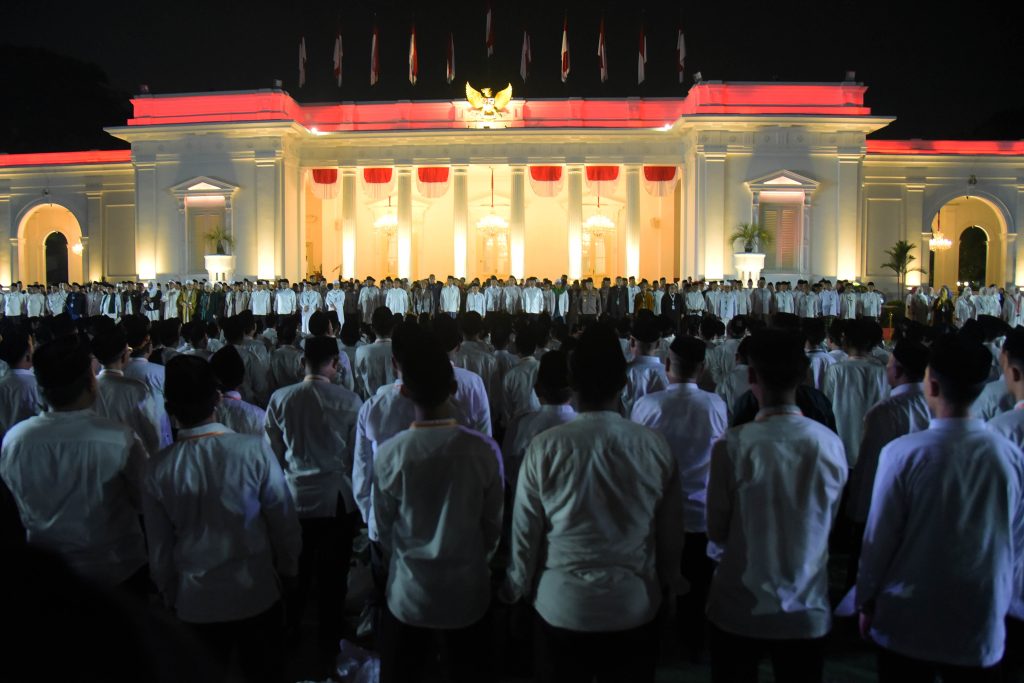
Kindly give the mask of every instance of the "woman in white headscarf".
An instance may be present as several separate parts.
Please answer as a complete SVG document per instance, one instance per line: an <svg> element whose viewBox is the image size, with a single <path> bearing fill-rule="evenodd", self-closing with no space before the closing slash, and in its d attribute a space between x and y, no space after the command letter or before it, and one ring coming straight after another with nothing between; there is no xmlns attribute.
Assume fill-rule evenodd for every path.
<svg viewBox="0 0 1024 683"><path fill-rule="evenodd" d="M957 327L961 327L969 320L975 318L977 314L972 290L970 286L964 286L964 289L956 301L955 308L955 319Z"/></svg>

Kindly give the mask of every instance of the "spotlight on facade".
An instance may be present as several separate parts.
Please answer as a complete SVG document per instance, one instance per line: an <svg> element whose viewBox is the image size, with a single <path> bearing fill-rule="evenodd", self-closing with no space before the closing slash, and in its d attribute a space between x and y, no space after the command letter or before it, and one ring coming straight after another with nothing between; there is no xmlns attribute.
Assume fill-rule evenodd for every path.
<svg viewBox="0 0 1024 683"><path fill-rule="evenodd" d="M74 244L71 248L71 250L75 255L80 256L84 250L84 246L80 242Z"/></svg>

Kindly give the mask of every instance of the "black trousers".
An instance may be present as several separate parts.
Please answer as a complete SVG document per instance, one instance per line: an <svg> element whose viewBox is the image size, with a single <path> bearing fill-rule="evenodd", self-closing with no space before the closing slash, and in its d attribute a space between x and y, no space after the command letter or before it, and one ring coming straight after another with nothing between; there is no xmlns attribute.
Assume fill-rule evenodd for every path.
<svg viewBox="0 0 1024 683"><path fill-rule="evenodd" d="M714 563L707 555L708 539L706 533L685 533L681 567L681 573L690 585L690 591L677 599L677 618L683 634L684 647L688 655L697 656L702 652L706 633L706 620L705 611L709 589L714 570Z"/></svg>
<svg viewBox="0 0 1024 683"><path fill-rule="evenodd" d="M654 683L659 638L656 619L645 625L628 630L609 632L581 632L562 629L551 625L538 615L534 627L535 679L541 683L590 683L596 679L597 683Z"/></svg>
<svg viewBox="0 0 1024 683"><path fill-rule="evenodd" d="M822 682L824 663L824 638L776 640L747 638L723 630L711 623L711 659L713 683L757 683L759 662L766 653L770 657L776 680L791 683L818 683Z"/></svg>
<svg viewBox="0 0 1024 683"><path fill-rule="evenodd" d="M941 664L913 659L879 647L877 653L878 679L880 683L933 683L938 675L944 683L998 683L1000 679L1000 666L995 666L986 668L976 667L965 667Z"/></svg>
<svg viewBox="0 0 1024 683"><path fill-rule="evenodd" d="M205 647L213 662L220 669L222 679L227 679L227 671L232 653L236 650L244 678L249 683L283 683L285 679L285 661L282 638L283 626L283 612L281 603L277 602L267 611L249 618L234 621L197 624L188 624L199 642Z"/></svg>
<svg viewBox="0 0 1024 683"><path fill-rule="evenodd" d="M439 654L447 680L459 683L485 683L494 680L490 652L490 620L488 616L467 627L459 629L435 629L416 627L404 623L394 616L385 604L382 608L377 644L381 659L381 672L380 683L404 683L422 680L430 670L429 664L434 653Z"/></svg>
<svg viewBox="0 0 1024 683"><path fill-rule="evenodd" d="M302 544L296 588L287 605L287 623L290 631L298 632L312 585L315 579L318 590L318 598L316 602L318 622L318 644L323 654L330 655L336 653L339 641L343 634L344 622L343 618L354 531L357 527L358 513L345 514L343 504L339 501L338 517L329 517L300 519L302 534Z"/></svg>

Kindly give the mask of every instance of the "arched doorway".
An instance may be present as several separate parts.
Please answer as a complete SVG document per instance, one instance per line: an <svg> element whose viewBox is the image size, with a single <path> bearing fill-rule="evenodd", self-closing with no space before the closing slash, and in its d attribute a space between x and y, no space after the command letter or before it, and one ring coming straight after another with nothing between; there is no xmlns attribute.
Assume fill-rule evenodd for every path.
<svg viewBox="0 0 1024 683"><path fill-rule="evenodd" d="M960 196L947 201L931 219L930 226L933 234L940 231L951 243L949 248L924 254L924 266L928 271L928 275L923 277L924 282L930 282L937 288L944 285L954 289L957 282L981 282L986 285L993 283L1003 284L1014 278L1013 265L1007 263L1007 227L1003 211L995 202L985 197L971 196Z"/></svg>
<svg viewBox="0 0 1024 683"><path fill-rule="evenodd" d="M978 286L984 286L986 282L988 249L988 237L984 230L977 226L970 226L960 234L959 247L958 281L971 283Z"/></svg>
<svg viewBox="0 0 1024 683"><path fill-rule="evenodd" d="M44 203L31 208L20 220L18 228L18 248L17 279L26 285L37 283L50 282L50 264L56 256L57 246L48 244L55 233L63 237L64 261L67 270L63 282L84 282L82 231L79 222L73 213L63 205L55 203Z"/></svg>
<svg viewBox="0 0 1024 683"><path fill-rule="evenodd" d="M67 236L60 232L52 232L47 237L44 243L45 255L46 285L69 282L69 253Z"/></svg>

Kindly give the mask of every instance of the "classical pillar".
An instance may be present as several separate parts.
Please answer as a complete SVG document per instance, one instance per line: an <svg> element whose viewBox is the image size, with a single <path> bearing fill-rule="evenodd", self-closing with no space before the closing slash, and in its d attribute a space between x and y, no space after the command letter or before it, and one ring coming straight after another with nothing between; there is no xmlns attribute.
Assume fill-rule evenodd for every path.
<svg viewBox="0 0 1024 683"><path fill-rule="evenodd" d="M568 212L567 216L568 230L568 252L569 256L568 275L571 280L582 278L582 211L583 165L573 164L565 168L568 175ZM596 283L599 288L601 283Z"/></svg>
<svg viewBox="0 0 1024 683"><path fill-rule="evenodd" d="M725 167L727 152L725 146L715 147L704 145L697 158L697 173L695 193L697 197L697 222L698 244L703 240L703 264L703 272L694 273L698 276L703 276L710 280L720 280L724 278L726 269L725 256L726 247L725 240L726 231L724 210L726 193L725 182Z"/></svg>
<svg viewBox="0 0 1024 683"><path fill-rule="evenodd" d="M90 281L90 251L89 247L90 237L84 235L80 237L81 247L80 257L82 262L83 281L86 282ZM156 279L155 273L153 279Z"/></svg>
<svg viewBox="0 0 1024 683"><path fill-rule="evenodd" d="M626 243L626 275L640 277L640 223L641 219L640 202L640 172L641 166L637 164L627 164L625 168L626 180L627 208Z"/></svg>
<svg viewBox="0 0 1024 683"><path fill-rule="evenodd" d="M397 215L398 219L397 236L397 275L401 278L411 278L411 250L412 220L412 166L398 166L397 171Z"/></svg>
<svg viewBox="0 0 1024 683"><path fill-rule="evenodd" d="M18 254L19 240L16 236L9 239L10 247L10 256L11 272L10 283L13 284L19 280L19 252Z"/></svg>
<svg viewBox="0 0 1024 683"><path fill-rule="evenodd" d="M525 179L526 165L511 165L510 248L509 253L511 274L521 279L527 276L525 272Z"/></svg>
<svg viewBox="0 0 1024 683"><path fill-rule="evenodd" d="M84 281L103 281L102 264L103 231L102 214L102 191L87 191L87 225L81 240L83 247L81 256L83 277ZM90 258L90 251L86 248L89 240L92 240L92 244L99 254L95 260ZM159 269L155 263L151 275L155 278Z"/></svg>
<svg viewBox="0 0 1024 683"><path fill-rule="evenodd" d="M17 226L12 226L12 220L10 196L6 194L0 194L0 230L9 235L17 232ZM10 251L0 250L0 283L8 284L13 282L12 274L13 270Z"/></svg>
<svg viewBox="0 0 1024 683"><path fill-rule="evenodd" d="M862 259L858 241L859 219L859 204L861 193L859 175L861 162L863 155L860 150L847 153L840 151L838 157L836 219L836 256L834 273L822 273L826 275L834 275L838 278L852 280L858 276ZM807 264L809 275L813 264Z"/></svg>
<svg viewBox="0 0 1024 683"><path fill-rule="evenodd" d="M1013 286L1017 284L1016 273L1018 244L1017 243L1017 233L1009 233L1005 236L1006 252L1004 280L1004 285L1009 286Z"/></svg>
<svg viewBox="0 0 1024 683"><path fill-rule="evenodd" d="M469 277L468 256L469 229L468 212L468 166L464 164L452 166L453 180L453 273L456 278Z"/></svg>
<svg viewBox="0 0 1024 683"><path fill-rule="evenodd" d="M352 167L341 168L342 196L342 260L341 275L344 280L356 278L356 251L357 247L356 228L356 168Z"/></svg>
<svg viewBox="0 0 1024 683"><path fill-rule="evenodd" d="M257 256L257 276L261 279L272 280L277 276L283 276L283 270L278 270L279 266L283 269L283 256L279 259L278 249L280 244L283 253L283 241L277 238L277 219L278 171L279 165L277 157L271 153L264 156L258 156L255 162L256 170L256 184L255 193L256 215L255 225Z"/></svg>

